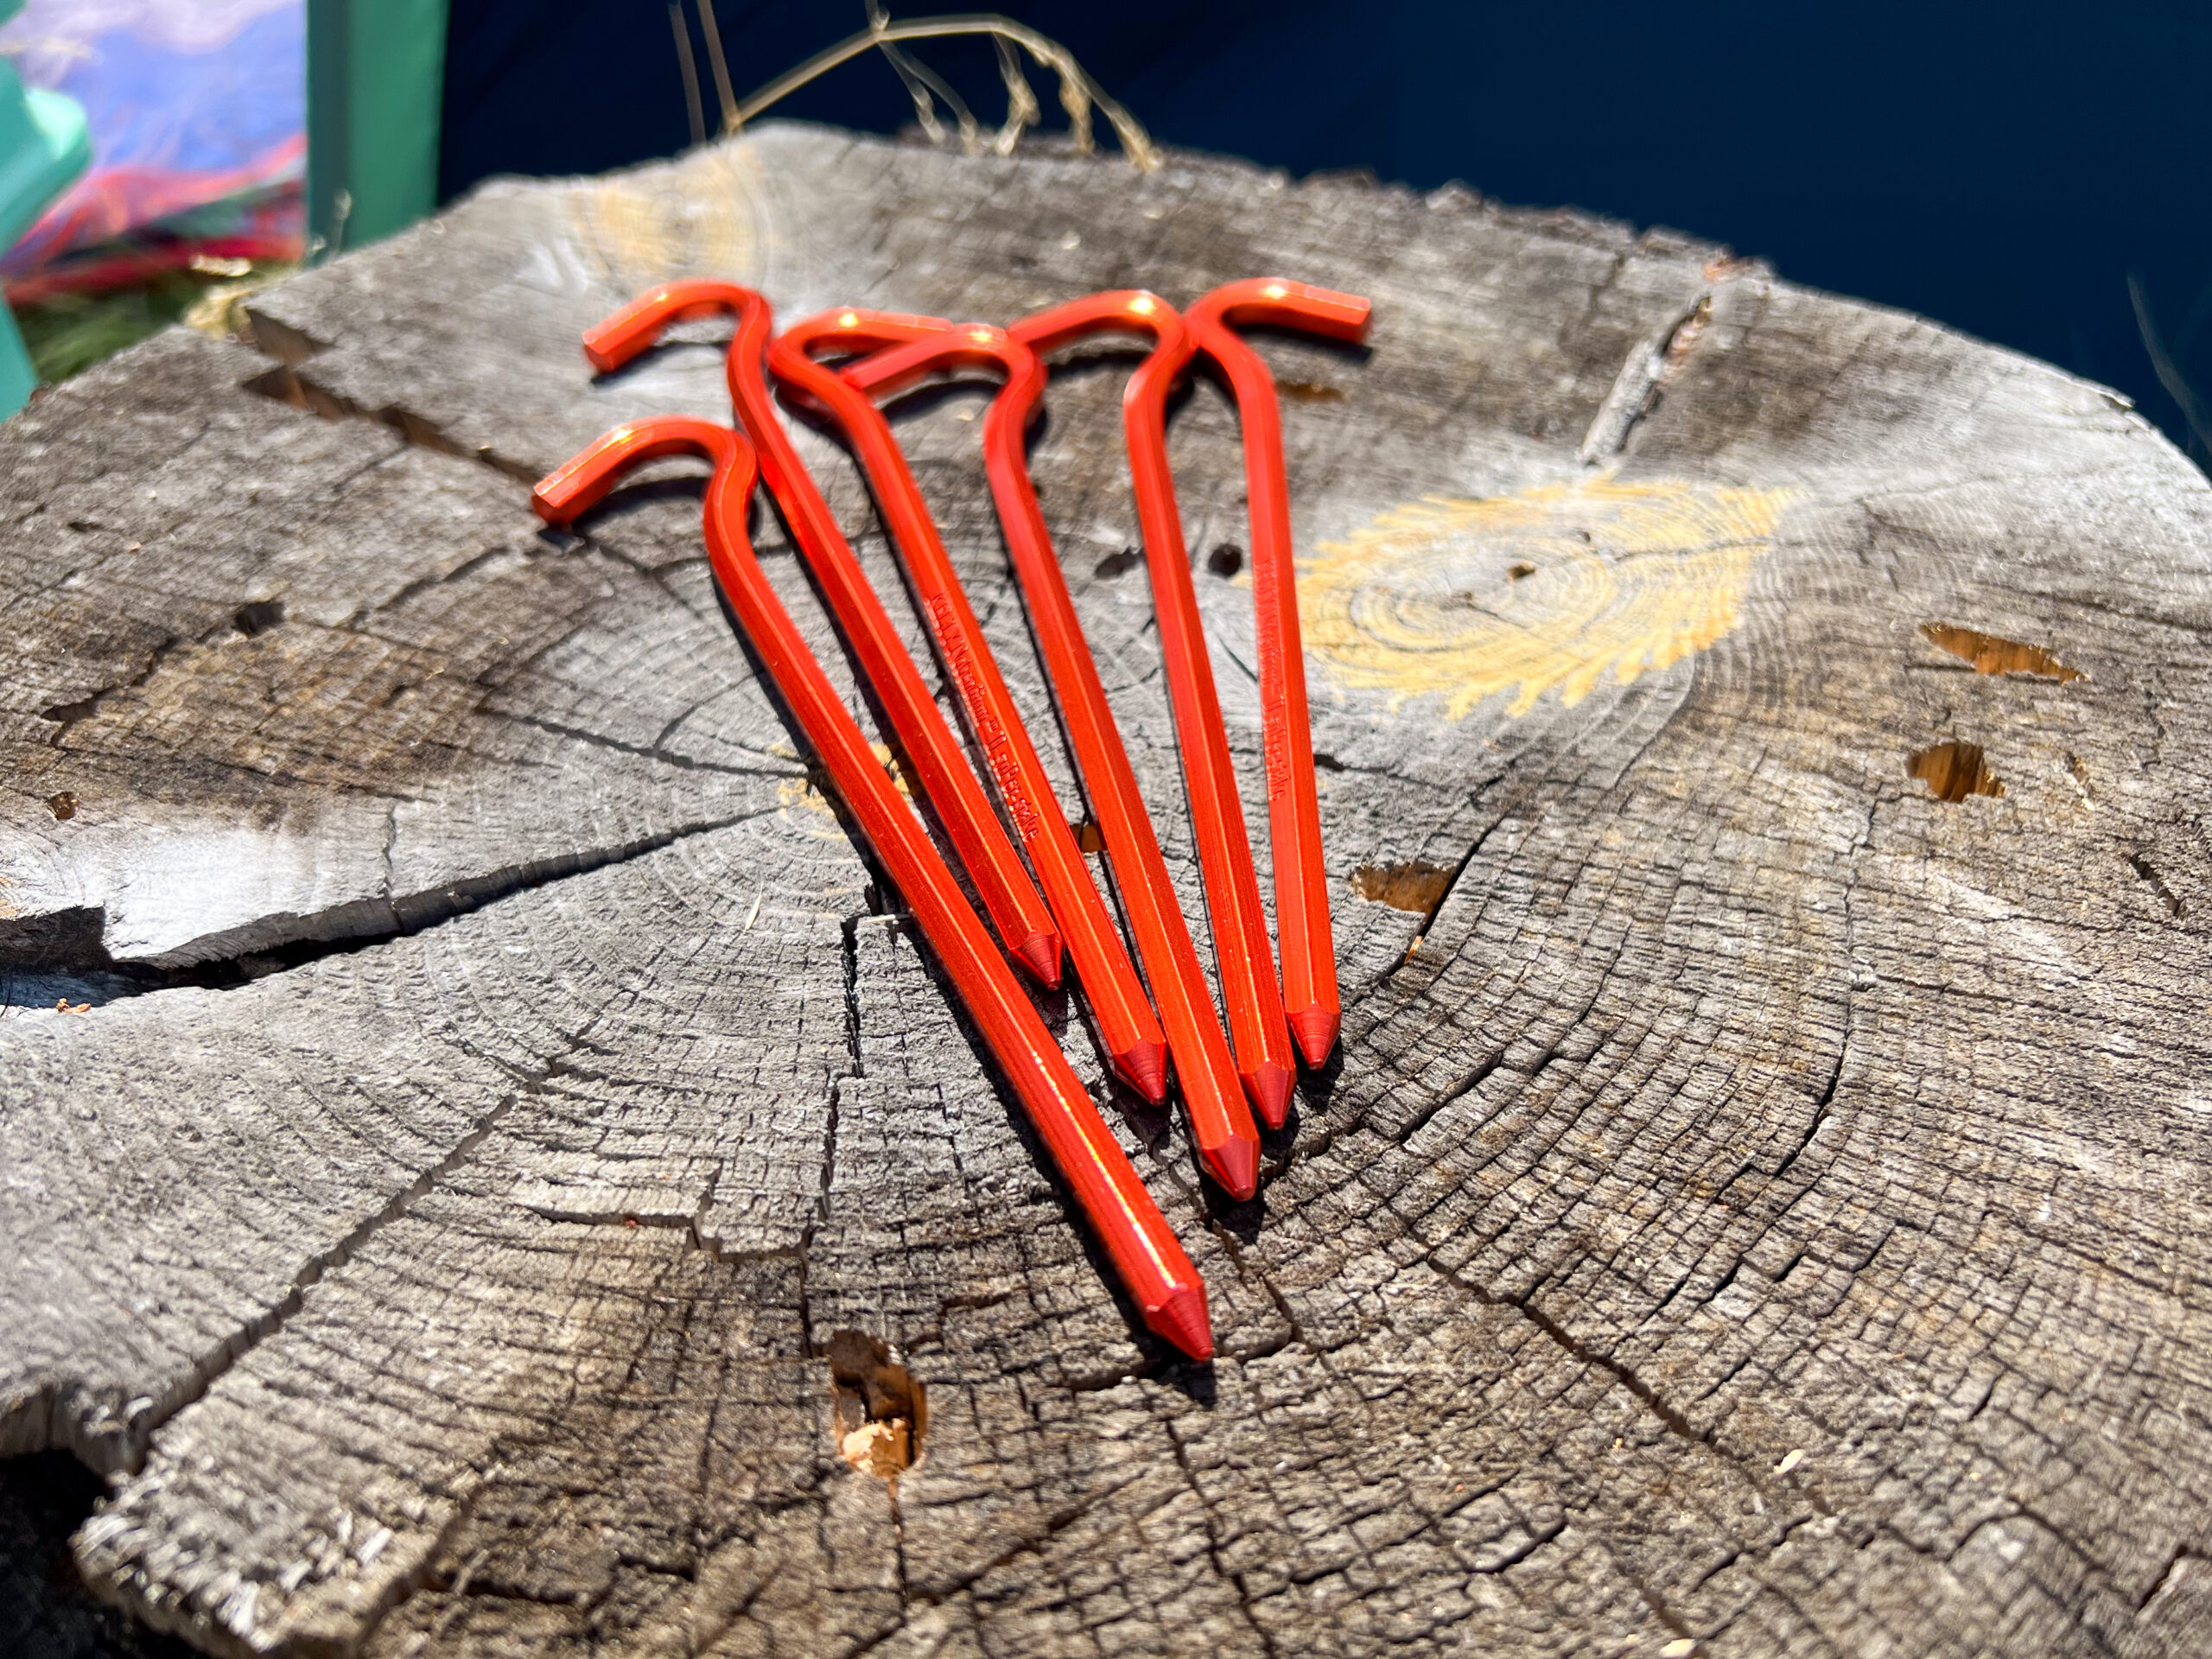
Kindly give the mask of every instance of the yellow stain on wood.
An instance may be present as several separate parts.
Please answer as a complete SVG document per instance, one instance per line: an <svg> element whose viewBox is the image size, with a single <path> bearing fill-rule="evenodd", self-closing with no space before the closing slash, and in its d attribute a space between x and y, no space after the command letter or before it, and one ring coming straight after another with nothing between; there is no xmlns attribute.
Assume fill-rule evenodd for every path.
<svg viewBox="0 0 2212 1659"><path fill-rule="evenodd" d="M1767 551L1788 493L1662 480L1622 480L1604 473L1484 500L1431 496L1390 511L1340 543L1324 543L1299 567L1298 589L1304 647L1319 676L1342 688L1386 691L1394 709L1412 697L1439 695L1454 721L1496 694L1511 693L1510 714L1523 715L1553 689L1568 708L1580 702L1608 674L1621 685L1710 646L1739 624L1741 601L1753 563Z"/></svg>
<svg viewBox="0 0 2212 1659"><path fill-rule="evenodd" d="M619 177L578 190L569 200L569 214L573 238L612 286L626 293L681 276L713 276L746 283L756 282L768 237L759 165L748 150L740 148L698 151L678 164L675 174L657 178Z"/></svg>

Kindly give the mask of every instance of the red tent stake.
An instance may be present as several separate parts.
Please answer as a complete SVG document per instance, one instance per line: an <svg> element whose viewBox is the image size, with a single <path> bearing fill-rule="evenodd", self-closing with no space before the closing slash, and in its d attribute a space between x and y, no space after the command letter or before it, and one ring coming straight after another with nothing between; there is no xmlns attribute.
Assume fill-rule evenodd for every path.
<svg viewBox="0 0 2212 1659"><path fill-rule="evenodd" d="M1007 342L998 331L976 325L935 327L899 352L881 349L913 331L912 321L849 309L791 325L770 350L771 373L825 409L853 443L878 499L935 642L1015 830L1039 879L1116 1069L1154 1104L1166 1098L1166 1052L1160 1027L1096 887L1000 668L954 571L935 522L874 395L901 390L939 366ZM813 359L816 353L874 353L842 374ZM888 378L874 374L873 365L894 356L910 366Z"/></svg>
<svg viewBox="0 0 2212 1659"><path fill-rule="evenodd" d="M1152 335L1155 347L1133 376L1124 397L1124 423L1141 529L1236 1067L1244 1088L1269 1128L1285 1122L1295 1067L1238 792L1200 621L1166 450L1165 424L1167 392L1188 364L1194 348L1179 317L1156 295L1128 293L1095 296L1024 319L1008 332L1039 352L1096 331L1134 332Z"/></svg>
<svg viewBox="0 0 2212 1659"><path fill-rule="evenodd" d="M885 870L906 901L1151 1330L1195 1359L1211 1357L1211 1340L1204 1284L1125 1155L1105 1128L1074 1073L855 722L760 569L742 528L755 470L751 446L731 429L688 417L669 417L620 426L538 484L532 505L549 523L569 524L604 497L624 470L674 452L705 454L715 465L704 518L711 567L739 622Z"/></svg>
<svg viewBox="0 0 2212 1659"><path fill-rule="evenodd" d="M937 369L973 365L995 370L1005 378L983 425L987 473L1043 658L1150 979L1202 1159L1212 1177L1240 1200L1255 1190L1258 1140L1128 760L1069 595L1027 467L1024 435L1045 386L1046 374L1034 353L996 328L963 325L930 340L866 357L842 371L845 380L874 396L895 391ZM1077 930L1066 927L1070 945L1082 969Z"/></svg>
<svg viewBox="0 0 2212 1659"><path fill-rule="evenodd" d="M1192 344L1220 365L1234 394L1243 430L1263 736L1282 999L1289 1027L1308 1067L1322 1066L1338 1039L1340 1010L1294 573L1294 551L1280 414L1273 378L1263 361L1229 326L1238 322L1288 326L1354 341L1364 335L1370 308L1365 299L1270 277L1227 284L1203 296L1183 314Z"/></svg>
<svg viewBox="0 0 2212 1659"><path fill-rule="evenodd" d="M650 290L584 335L586 354L602 372L617 368L652 345L669 325L683 317L722 311L735 313L738 326L727 353L728 380L737 418L759 457L760 468L831 610L1006 946L1027 969L1049 986L1060 979L1060 940L1049 912L916 666L777 416L762 367L772 322L768 305L759 294L734 283L695 280L666 283Z"/></svg>

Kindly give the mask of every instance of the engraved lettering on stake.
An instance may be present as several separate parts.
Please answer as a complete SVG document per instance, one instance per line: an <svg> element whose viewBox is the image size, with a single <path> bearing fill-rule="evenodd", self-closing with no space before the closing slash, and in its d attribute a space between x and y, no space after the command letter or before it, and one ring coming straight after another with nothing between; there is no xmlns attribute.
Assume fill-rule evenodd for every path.
<svg viewBox="0 0 2212 1659"><path fill-rule="evenodd" d="M1020 778L1007 734L991 712L984 698L975 660L962 633L953 625L953 612L949 596L939 591L926 596L931 617L974 722L988 762L1021 839L1026 842L1039 833L1041 823Z"/></svg>
<svg viewBox="0 0 2212 1659"><path fill-rule="evenodd" d="M1284 655L1281 628L1274 624L1280 575L1264 563L1255 569L1255 613L1261 619L1256 630L1260 658L1260 684L1274 714L1287 702L1282 692ZM1290 788L1287 721L1283 719L1263 720L1263 749L1269 802L1281 799Z"/></svg>

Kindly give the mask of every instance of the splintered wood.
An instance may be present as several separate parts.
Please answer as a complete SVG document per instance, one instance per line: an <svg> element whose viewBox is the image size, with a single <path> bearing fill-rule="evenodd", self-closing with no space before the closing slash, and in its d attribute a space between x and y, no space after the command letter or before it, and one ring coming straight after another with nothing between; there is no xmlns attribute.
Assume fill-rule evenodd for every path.
<svg viewBox="0 0 2212 1659"><path fill-rule="evenodd" d="M1807 291L1681 237L1180 156L1150 175L1066 155L976 158L781 126L601 181L493 185L435 222L254 296L255 348L174 331L60 388L0 429L1 757L0 1448L64 1447L114 1481L72 1546L80 1572L134 1618L230 1655L795 1654L2199 1655L2212 1649L2212 1073L2202 806L2212 777L2212 492L2109 393L1906 316ZM1302 1081L1243 1205L1199 1181L1179 1122L1117 1086L1074 1003L1038 992L1041 1014L1211 1293L1214 1363L1178 1363L1118 1298L1044 1157L731 632L702 556L698 484L661 478L566 535L536 524L526 484L617 422L672 410L728 423L721 328L699 323L620 375L589 377L578 334L651 283L695 274L747 283L792 318L834 303L998 320L1140 283L1179 300L1268 270L1370 296L1371 349L1255 335L1281 405L1343 1028L1337 1060ZM1130 357L1058 360L1029 466L1183 913L1205 915L1120 421ZM1266 798L1253 544L1236 405L1201 381L1168 428L1190 579L1243 798ZM976 454L985 387L894 404L899 437L1067 818L1088 822ZM880 759L897 749L774 517L753 517L760 565ZM909 652L930 658L852 463L804 424L794 439Z"/></svg>

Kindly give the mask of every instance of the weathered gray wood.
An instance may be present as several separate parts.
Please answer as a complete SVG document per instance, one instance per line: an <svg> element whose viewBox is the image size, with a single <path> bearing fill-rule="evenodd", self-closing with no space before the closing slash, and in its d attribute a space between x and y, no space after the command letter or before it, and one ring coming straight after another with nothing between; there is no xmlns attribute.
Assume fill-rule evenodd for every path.
<svg viewBox="0 0 2212 1659"><path fill-rule="evenodd" d="M1158 175L1045 154L1001 162L776 126L677 163L602 181L491 187L436 222L261 296L253 349L165 335L0 428L0 829L10 1010L0 1027L0 1446L68 1446L116 1482L75 1548L103 1593L213 1653L1301 1653L2199 1654L2212 1639L2206 943L2212 493L2112 394L1910 318L1796 289L1713 248L1592 220L1177 156ZM594 385L575 334L645 283L696 270L758 283L787 315L840 302L999 319L1096 287L1142 283L1173 297L1273 270L1373 296L1372 353L1269 339L1284 402L1347 1013L1341 1065L1307 1085L1251 1205L1201 1190L1180 1130L1114 1091L1066 1004L1046 1008L1210 1282L1222 1358L1193 1370L1141 1339L903 925L884 908L719 614L698 551L694 486L640 489L566 538L536 530L520 481L624 416L724 407L712 327ZM1188 906L1201 912L1114 414L1126 357L1059 374L1033 469ZM1234 746L1258 797L1249 607L1234 415L1203 385L1178 416L1173 445ZM974 460L976 395L912 404L901 429L1020 695L1051 719ZM2035 644L2085 677L1980 672L1929 625ZM1939 800L1909 756L1973 743L2001 793ZM825 653L834 643L766 514L763 552ZM873 526L850 467L804 435L849 525Z"/></svg>

